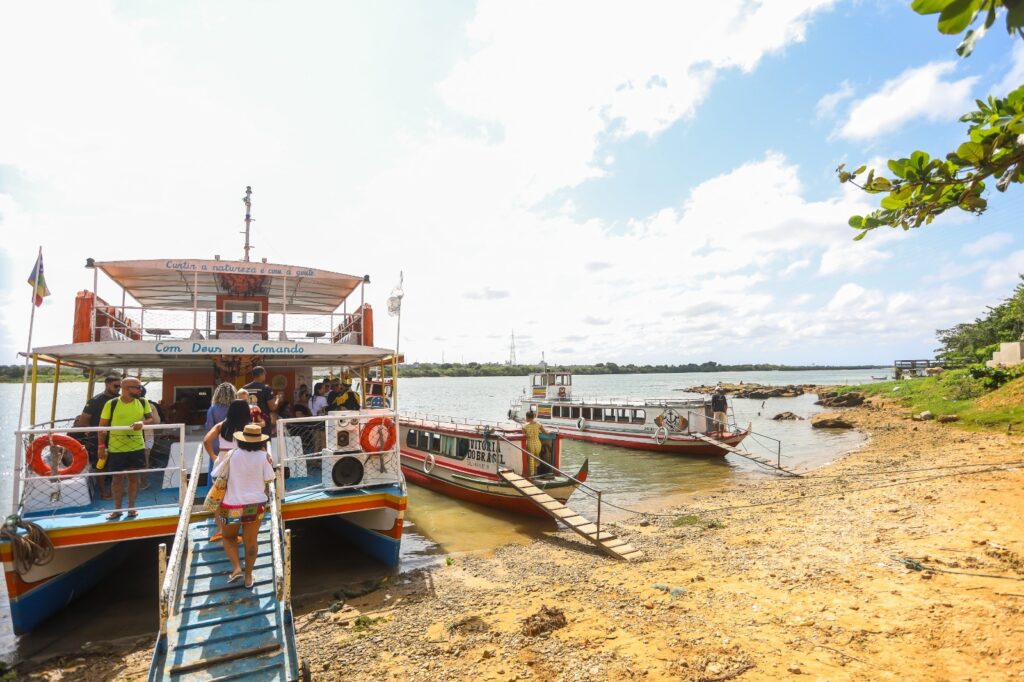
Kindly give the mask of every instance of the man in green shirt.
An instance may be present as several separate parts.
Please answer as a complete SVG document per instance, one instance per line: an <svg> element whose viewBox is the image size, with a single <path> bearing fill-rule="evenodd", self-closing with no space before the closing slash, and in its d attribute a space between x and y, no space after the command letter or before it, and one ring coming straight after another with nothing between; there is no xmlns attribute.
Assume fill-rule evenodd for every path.
<svg viewBox="0 0 1024 682"><path fill-rule="evenodd" d="M141 429L146 425L154 423L149 404L141 398L142 384L137 378L127 377L121 381L121 396L111 400L103 407L100 417L99 426L129 426L131 431L98 432L98 454L101 461L106 459L106 469L112 473L112 493L115 510L107 516L108 521L119 519L125 484L127 477L128 507L126 518L131 519L137 516L135 505L139 484L139 474L133 473L145 467L145 443Z"/></svg>

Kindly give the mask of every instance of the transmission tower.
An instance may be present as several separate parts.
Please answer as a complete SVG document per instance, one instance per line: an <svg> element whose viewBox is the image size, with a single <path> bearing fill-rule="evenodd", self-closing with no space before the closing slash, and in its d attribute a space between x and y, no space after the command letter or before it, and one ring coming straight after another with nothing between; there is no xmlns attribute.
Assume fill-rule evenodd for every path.
<svg viewBox="0 0 1024 682"><path fill-rule="evenodd" d="M511 335L510 349L509 356L508 365L513 366L517 364L515 342L514 329Z"/></svg>

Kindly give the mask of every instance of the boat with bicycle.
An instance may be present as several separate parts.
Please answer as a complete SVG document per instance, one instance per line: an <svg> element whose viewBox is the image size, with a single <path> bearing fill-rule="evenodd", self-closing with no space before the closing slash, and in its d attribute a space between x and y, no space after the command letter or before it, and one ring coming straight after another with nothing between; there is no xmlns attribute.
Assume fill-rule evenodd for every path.
<svg viewBox="0 0 1024 682"><path fill-rule="evenodd" d="M526 448L526 437L521 427L513 423L499 423L415 413L401 413L399 421L399 435L402 470L408 481L451 497L490 507L527 515L544 517L545 513L500 475L500 471L509 471L525 479L563 505L588 476L589 462L585 461L574 477L561 472L561 444L557 433L540 434L542 449L538 456L531 455Z"/></svg>
<svg viewBox="0 0 1024 682"><path fill-rule="evenodd" d="M159 602L162 632L190 587L186 565L206 550L194 527L202 519L210 460L202 448L204 418L215 386L224 381L242 387L256 365L265 368L268 384L285 399L326 372L352 374L364 408L308 417L276 419L270 447L276 477L267 531L274 537L274 586L279 602L290 594L290 538L284 526L321 518L357 548L388 566L398 565L407 495L399 460L396 410L365 395L369 372L389 377L393 393L398 359L393 351L374 346L372 309L363 296L371 278L315 268L250 261L247 231L245 255L240 261L209 258L85 261L93 285L76 296L71 343L32 348L28 425L16 430L11 495L0 549L14 629L18 634L29 632L106 576L144 539L174 537L169 555L161 544ZM112 516L113 501L102 497L98 480L112 474L97 467L89 451L98 434L112 441L132 430L126 426L74 426L74 416L56 414L61 373L82 372L88 377L88 396L94 395L96 378L115 370L118 376L155 377L147 397L166 407L164 423L143 426L143 435L154 438L144 466L135 472L141 485L131 515ZM53 399L45 416L38 396L40 364L53 365ZM202 669L216 677L216 666Z"/></svg>
<svg viewBox="0 0 1024 682"><path fill-rule="evenodd" d="M710 400L702 397L625 399L621 398L578 398L573 395L573 377L571 372L543 369L530 375L528 392L513 401L507 415L510 420L523 424L527 412L534 412L538 421L547 428L556 427L561 437L593 443L657 452L691 455L725 455L742 442L751 433L751 424L742 429L736 425L735 414L729 406L725 419L716 419Z"/></svg>

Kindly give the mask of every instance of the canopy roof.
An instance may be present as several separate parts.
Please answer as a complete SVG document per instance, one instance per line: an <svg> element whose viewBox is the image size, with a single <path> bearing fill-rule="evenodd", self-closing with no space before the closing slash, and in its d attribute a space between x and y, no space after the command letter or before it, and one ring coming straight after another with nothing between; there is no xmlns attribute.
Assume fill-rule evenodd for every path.
<svg viewBox="0 0 1024 682"><path fill-rule="evenodd" d="M282 341L264 341L172 340L168 341L109 341L78 343L36 348L32 351L45 361L59 361L64 364L87 368L112 368L117 367L158 369L208 366L209 362L229 356L258 356L261 365L267 367L283 367L368 366L393 355L393 351L369 346Z"/></svg>
<svg viewBox="0 0 1024 682"><path fill-rule="evenodd" d="M145 308L191 309L195 301L199 309L215 309L217 295L267 296L272 310L280 309L282 300L286 300L288 313L331 314L368 278L310 268L259 262L187 259L183 260L157 259L96 262L96 266L123 288Z"/></svg>

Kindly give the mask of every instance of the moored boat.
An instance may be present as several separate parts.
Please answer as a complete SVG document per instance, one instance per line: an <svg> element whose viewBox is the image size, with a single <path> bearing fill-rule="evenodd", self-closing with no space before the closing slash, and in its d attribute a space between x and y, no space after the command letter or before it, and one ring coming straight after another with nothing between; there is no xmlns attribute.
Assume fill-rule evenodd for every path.
<svg viewBox="0 0 1024 682"><path fill-rule="evenodd" d="M727 451L715 443L735 447L749 435L751 427L738 428L731 408L725 421L716 420L709 400L702 398L658 398L636 399L606 398L578 398L573 396L572 374L567 371L550 371L546 369L530 375L529 393L514 400L508 413L508 418L522 424L528 411L534 412L538 421L547 428L556 427L561 437L587 442L664 453L695 455L724 455Z"/></svg>
<svg viewBox="0 0 1024 682"><path fill-rule="evenodd" d="M556 434L543 435L544 449L538 460L527 454L525 433L516 425L415 414L401 414L399 421L399 437L402 469L406 478L413 483L452 497L490 507L527 515L544 517L545 513L498 475L499 469L505 469L524 477L557 501L564 503L588 475L589 464L586 460L574 477L561 473L561 445Z"/></svg>
<svg viewBox="0 0 1024 682"><path fill-rule="evenodd" d="M15 633L27 633L93 585L128 555L134 540L174 535L183 509L192 509L194 500L185 500L189 471L202 471L197 500L205 497L209 459L201 446L204 418L215 386L224 381L242 387L256 365L266 368L267 383L285 399L322 372L347 371L359 380L360 405L368 405L368 370L395 375L397 364L393 351L373 346L372 310L362 296L369 278L311 268L215 257L211 259L88 261L93 287L77 295L71 344L33 348L29 426L17 430L9 522L8 531L24 539L37 532L38 544L0 539L0 547ZM399 462L395 411L388 407L331 412L320 416L277 420L270 448L277 472L281 517L289 523L327 517L357 547L390 567L398 564L407 493ZM143 427L144 434L153 437L133 514L112 516L113 502L99 495L99 479L110 474L97 470L85 444L102 432L112 440L130 431L130 427L76 427L55 415L61 370L86 372L92 397L95 378L115 369L120 374L160 377L162 388L146 397L167 407L165 423ZM54 396L49 419L37 419L36 388L38 363L55 365ZM97 283L101 272L119 291L120 306L100 298ZM47 543L53 543L52 558L47 559Z"/></svg>

